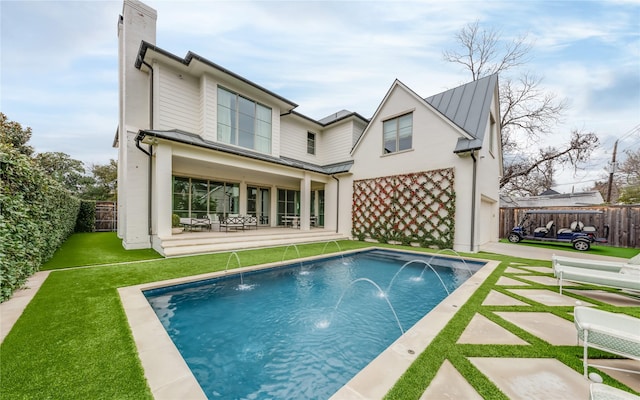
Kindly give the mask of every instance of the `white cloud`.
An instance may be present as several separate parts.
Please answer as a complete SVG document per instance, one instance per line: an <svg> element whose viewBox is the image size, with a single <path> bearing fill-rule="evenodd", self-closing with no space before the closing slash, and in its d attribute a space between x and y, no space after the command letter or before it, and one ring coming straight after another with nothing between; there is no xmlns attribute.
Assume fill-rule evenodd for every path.
<svg viewBox="0 0 640 400"><path fill-rule="evenodd" d="M369 118L396 77L425 98L468 81L469 72L442 59L442 50L455 48L454 34L465 24L479 20L483 27L500 30L505 41L527 32L536 40L530 70L545 77L543 86L569 99L572 106L558 131L567 135L572 127L596 132L603 137L626 131L639 123L638 102L617 101L635 89L640 65L640 40L637 30L638 2L599 2L497 1L481 2L457 1L313 1L145 1L158 11L157 46L183 57L190 50L300 104L298 111L316 119L345 108ZM117 122L117 20L122 8L122 1L40 1L22 2L2 1L2 110L11 118L34 128L34 143L38 151L63 151L78 159L113 158L116 152L110 148Z"/></svg>

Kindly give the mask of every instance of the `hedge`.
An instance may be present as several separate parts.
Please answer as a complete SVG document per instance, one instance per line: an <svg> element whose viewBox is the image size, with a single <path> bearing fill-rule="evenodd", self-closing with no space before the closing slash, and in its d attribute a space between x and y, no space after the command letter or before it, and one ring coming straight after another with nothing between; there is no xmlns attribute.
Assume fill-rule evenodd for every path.
<svg viewBox="0 0 640 400"><path fill-rule="evenodd" d="M96 214L96 202L89 200L81 200L79 205L79 209L75 226L75 232L95 232Z"/></svg>
<svg viewBox="0 0 640 400"><path fill-rule="evenodd" d="M15 290L21 287L30 276L38 270L40 266L50 258L56 250L74 230L81 201L74 197L54 180L34 166L31 159L5 144L0 145L0 302L8 299Z"/></svg>

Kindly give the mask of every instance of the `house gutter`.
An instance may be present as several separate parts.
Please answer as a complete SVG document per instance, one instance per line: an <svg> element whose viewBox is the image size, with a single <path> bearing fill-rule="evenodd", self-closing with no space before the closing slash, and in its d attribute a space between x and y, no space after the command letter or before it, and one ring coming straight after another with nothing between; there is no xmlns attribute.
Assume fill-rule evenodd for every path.
<svg viewBox="0 0 640 400"><path fill-rule="evenodd" d="M150 144L148 151L142 148L140 145L141 138L139 134L136 138L136 147L148 156L148 234L152 236L152 159L153 145ZM154 90L153 92L154 72L153 67L145 61L138 55L138 61L139 61L150 69L150 80L149 121L149 130L153 129L153 121L154 115L153 100Z"/></svg>
<svg viewBox="0 0 640 400"><path fill-rule="evenodd" d="M471 221L472 221L470 233L471 236L470 241L470 251L474 253L475 239L474 241L475 235L475 218L476 210L475 206L476 198L477 176L477 160L475 156L474 149L470 153L471 157L473 160L472 187L471 210Z"/></svg>
<svg viewBox="0 0 640 400"><path fill-rule="evenodd" d="M340 180L334 175L330 175L332 178L336 180L337 184L337 188L336 215L336 233L339 233L339 210L340 200L339 202L340 196L339 198L340 192Z"/></svg>

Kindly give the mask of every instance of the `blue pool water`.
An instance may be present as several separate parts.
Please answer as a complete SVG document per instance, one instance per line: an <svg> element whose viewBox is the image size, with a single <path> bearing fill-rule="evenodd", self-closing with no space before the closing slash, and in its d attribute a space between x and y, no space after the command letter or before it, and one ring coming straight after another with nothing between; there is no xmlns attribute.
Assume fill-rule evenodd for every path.
<svg viewBox="0 0 640 400"><path fill-rule="evenodd" d="M372 250L341 257L334 257L259 271L146 291L145 295L201 386L209 398L242 399L292 398L327 399L413 325L484 264L476 261L466 261L382 250ZM404 265L411 260L422 260Z"/></svg>

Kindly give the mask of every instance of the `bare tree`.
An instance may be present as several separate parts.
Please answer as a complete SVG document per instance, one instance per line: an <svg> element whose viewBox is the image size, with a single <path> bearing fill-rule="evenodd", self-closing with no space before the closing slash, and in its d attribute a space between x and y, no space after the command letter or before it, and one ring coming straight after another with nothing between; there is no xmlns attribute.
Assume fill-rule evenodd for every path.
<svg viewBox="0 0 640 400"><path fill-rule="evenodd" d="M500 32L495 30L481 30L477 19L475 22L467 24L456 35L456 40L462 47L464 51L460 52L446 50L443 54L446 61L457 63L461 64L472 73L473 80L477 80L485 76L497 73L526 64L529 60L529 53L533 45L527 41L526 35L519 37L500 48L501 38Z"/></svg>
<svg viewBox="0 0 640 400"><path fill-rule="evenodd" d="M443 54L446 61L460 64L471 73L474 80L496 73L500 73L500 102L502 141L502 148L505 155L504 175L500 182L500 186L503 192L507 193L536 195L550 187L553 182L553 172L560 166L570 166L577 169L581 163L589 159L591 153L598 143L598 137L593 133L573 130L570 141L559 148L551 147L540 149L538 154L533 154L528 150L543 137L555 132L555 126L562 120L567 104L566 99L558 99L556 95L541 88L542 79L526 72L521 73L518 78L512 79L505 73L523 66L530 61L529 55L533 46L524 35L507 42L503 42L499 31L481 29L478 20L463 27L455 37L462 51L445 51Z"/></svg>
<svg viewBox="0 0 640 400"><path fill-rule="evenodd" d="M618 165L611 183L611 203L635 204L640 203L640 149L631 150L631 148L624 151L626 158ZM591 189L601 191L602 197L606 199L609 188L608 176L603 175L600 180L596 181Z"/></svg>

